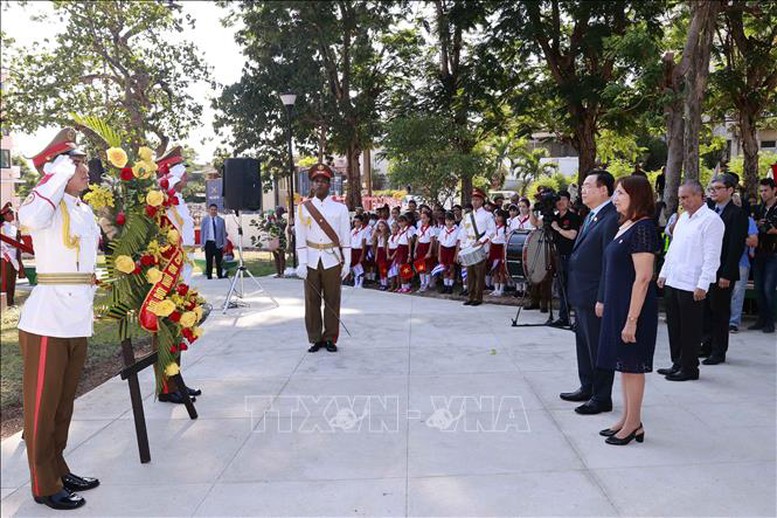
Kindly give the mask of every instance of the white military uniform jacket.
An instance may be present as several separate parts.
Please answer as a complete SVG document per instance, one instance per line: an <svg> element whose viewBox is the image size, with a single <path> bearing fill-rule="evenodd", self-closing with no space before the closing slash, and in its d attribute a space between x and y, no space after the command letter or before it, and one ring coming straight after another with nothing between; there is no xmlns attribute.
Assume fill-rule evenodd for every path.
<svg viewBox="0 0 777 518"><path fill-rule="evenodd" d="M76 166L71 163L62 164L46 182L35 187L19 210L19 220L22 230L32 236L37 274L60 274L65 273L94 274L96 270L97 251L101 233L91 208L81 200L63 192ZM18 328L29 333L44 336L64 338L88 337L93 335L93 303L96 286L86 284L39 284L33 290L22 310Z"/></svg>
<svg viewBox="0 0 777 518"><path fill-rule="evenodd" d="M17 247L3 241L0 241L0 257L10 263L17 272L19 271L19 263L17 257L18 251ZM0 230L3 235L14 240L17 240L17 228L12 222L4 221Z"/></svg>
<svg viewBox="0 0 777 518"><path fill-rule="evenodd" d="M195 228L193 219L181 193L176 192L175 195L179 202L177 206L171 204L166 213L167 217L173 224L181 235L183 248L184 247L190 255L196 246L195 239ZM183 164L176 164L171 171L171 177L169 178L170 188L173 188L185 171ZM182 279L186 284L190 284L193 272L193 268L191 262L192 257L189 257L189 262L185 263L182 269Z"/></svg>
<svg viewBox="0 0 777 518"><path fill-rule="evenodd" d="M310 268L317 269L319 261L325 270L343 264L346 269L350 267L351 231L349 213L347 207L328 196L323 201L316 197L311 199L314 206L327 221L337 235L344 253L342 257L340 251L312 217L302 203L298 206L295 223L296 248L299 264L306 265Z"/></svg>
<svg viewBox="0 0 777 518"><path fill-rule="evenodd" d="M482 207L470 214L464 214L460 226L459 239L462 249L473 246L478 242L485 244L488 251L488 242L494 237L496 229L495 222L493 215ZM476 234L472 216L473 213L477 228L480 237L478 238Z"/></svg>

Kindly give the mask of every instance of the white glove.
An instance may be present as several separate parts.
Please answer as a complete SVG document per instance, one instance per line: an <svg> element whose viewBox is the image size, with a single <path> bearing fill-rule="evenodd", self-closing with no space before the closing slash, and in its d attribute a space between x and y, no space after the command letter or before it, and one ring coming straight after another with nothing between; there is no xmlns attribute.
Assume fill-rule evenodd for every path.
<svg viewBox="0 0 777 518"><path fill-rule="evenodd" d="M351 269L349 261L342 264L341 277L341 279L344 280L350 275L350 271Z"/></svg>
<svg viewBox="0 0 777 518"><path fill-rule="evenodd" d="M69 178L73 177L76 171L76 167L69 155L61 154L52 162L46 163L44 166L44 174L49 175L61 175Z"/></svg>
<svg viewBox="0 0 777 518"><path fill-rule="evenodd" d="M296 275L300 278L304 280L307 278L308 270L307 264L299 264L296 270Z"/></svg>

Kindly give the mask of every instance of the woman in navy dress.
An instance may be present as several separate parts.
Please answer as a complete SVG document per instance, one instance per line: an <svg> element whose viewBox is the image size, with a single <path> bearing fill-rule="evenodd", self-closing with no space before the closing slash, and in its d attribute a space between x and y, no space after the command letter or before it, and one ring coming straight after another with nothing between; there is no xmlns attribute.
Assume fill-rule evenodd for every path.
<svg viewBox="0 0 777 518"><path fill-rule="evenodd" d="M654 209L654 196L649 180L640 176L629 176L618 180L612 201L620 215L621 226L615 237L605 250L604 275L605 288L603 307L598 303L597 313L602 315L601 331L597 367L621 372L624 407L624 414L614 425L601 431L608 444L624 445L636 438L639 443L645 439L641 418L641 409L645 383L645 372L651 372L656 341L658 317L657 299L653 278L655 259L659 246L655 224L652 220Z"/></svg>

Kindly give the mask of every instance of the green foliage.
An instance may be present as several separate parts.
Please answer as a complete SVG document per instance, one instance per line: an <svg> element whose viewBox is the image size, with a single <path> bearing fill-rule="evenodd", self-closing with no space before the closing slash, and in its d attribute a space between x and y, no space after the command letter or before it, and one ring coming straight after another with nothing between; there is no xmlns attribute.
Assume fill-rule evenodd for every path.
<svg viewBox="0 0 777 518"><path fill-rule="evenodd" d="M28 161L18 155L12 155L12 165L20 167L20 177L21 183L16 185L16 194L20 199L24 199L40 180L41 176L38 172L30 167Z"/></svg>
<svg viewBox="0 0 777 518"><path fill-rule="evenodd" d="M166 147L170 137L184 138L191 127L200 121L202 105L186 92L191 81L208 80L209 72L195 46L188 42L171 43L171 35L195 28L193 20L178 13L180 6L173 2L138 2L127 0L107 2L75 2L58 0L49 19L63 30L55 36L51 50L36 44L29 48L3 45L4 56L13 72L13 85L4 96L4 123L12 130L31 133L43 126L75 124L72 113L92 113L112 127L123 142L138 144L153 136L160 150ZM99 137L86 132L95 147L100 148Z"/></svg>
<svg viewBox="0 0 777 518"><path fill-rule="evenodd" d="M554 190L558 191L561 186L559 182L559 178L555 175L551 176L543 176L538 178L531 182L526 190L525 189L524 195L531 197L535 195L539 187L548 187Z"/></svg>
<svg viewBox="0 0 777 518"><path fill-rule="evenodd" d="M466 174L471 175L480 169L479 158L473 154L461 152L455 145L456 140L460 135L460 128L445 117L425 116L397 118L389 123L383 144L384 150L384 157L390 160L389 176L393 184L403 186L411 186L413 191L431 202L442 202L454 196L462 176Z"/></svg>

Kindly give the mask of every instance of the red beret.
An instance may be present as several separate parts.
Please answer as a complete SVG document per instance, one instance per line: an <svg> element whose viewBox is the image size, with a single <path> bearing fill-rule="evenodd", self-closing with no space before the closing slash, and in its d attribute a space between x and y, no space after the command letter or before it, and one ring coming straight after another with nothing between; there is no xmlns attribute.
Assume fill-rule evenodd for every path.
<svg viewBox="0 0 777 518"><path fill-rule="evenodd" d="M331 181L334 175L331 169L327 164L319 163L314 165L309 169L308 174L310 181L314 180L316 177L323 176Z"/></svg>

